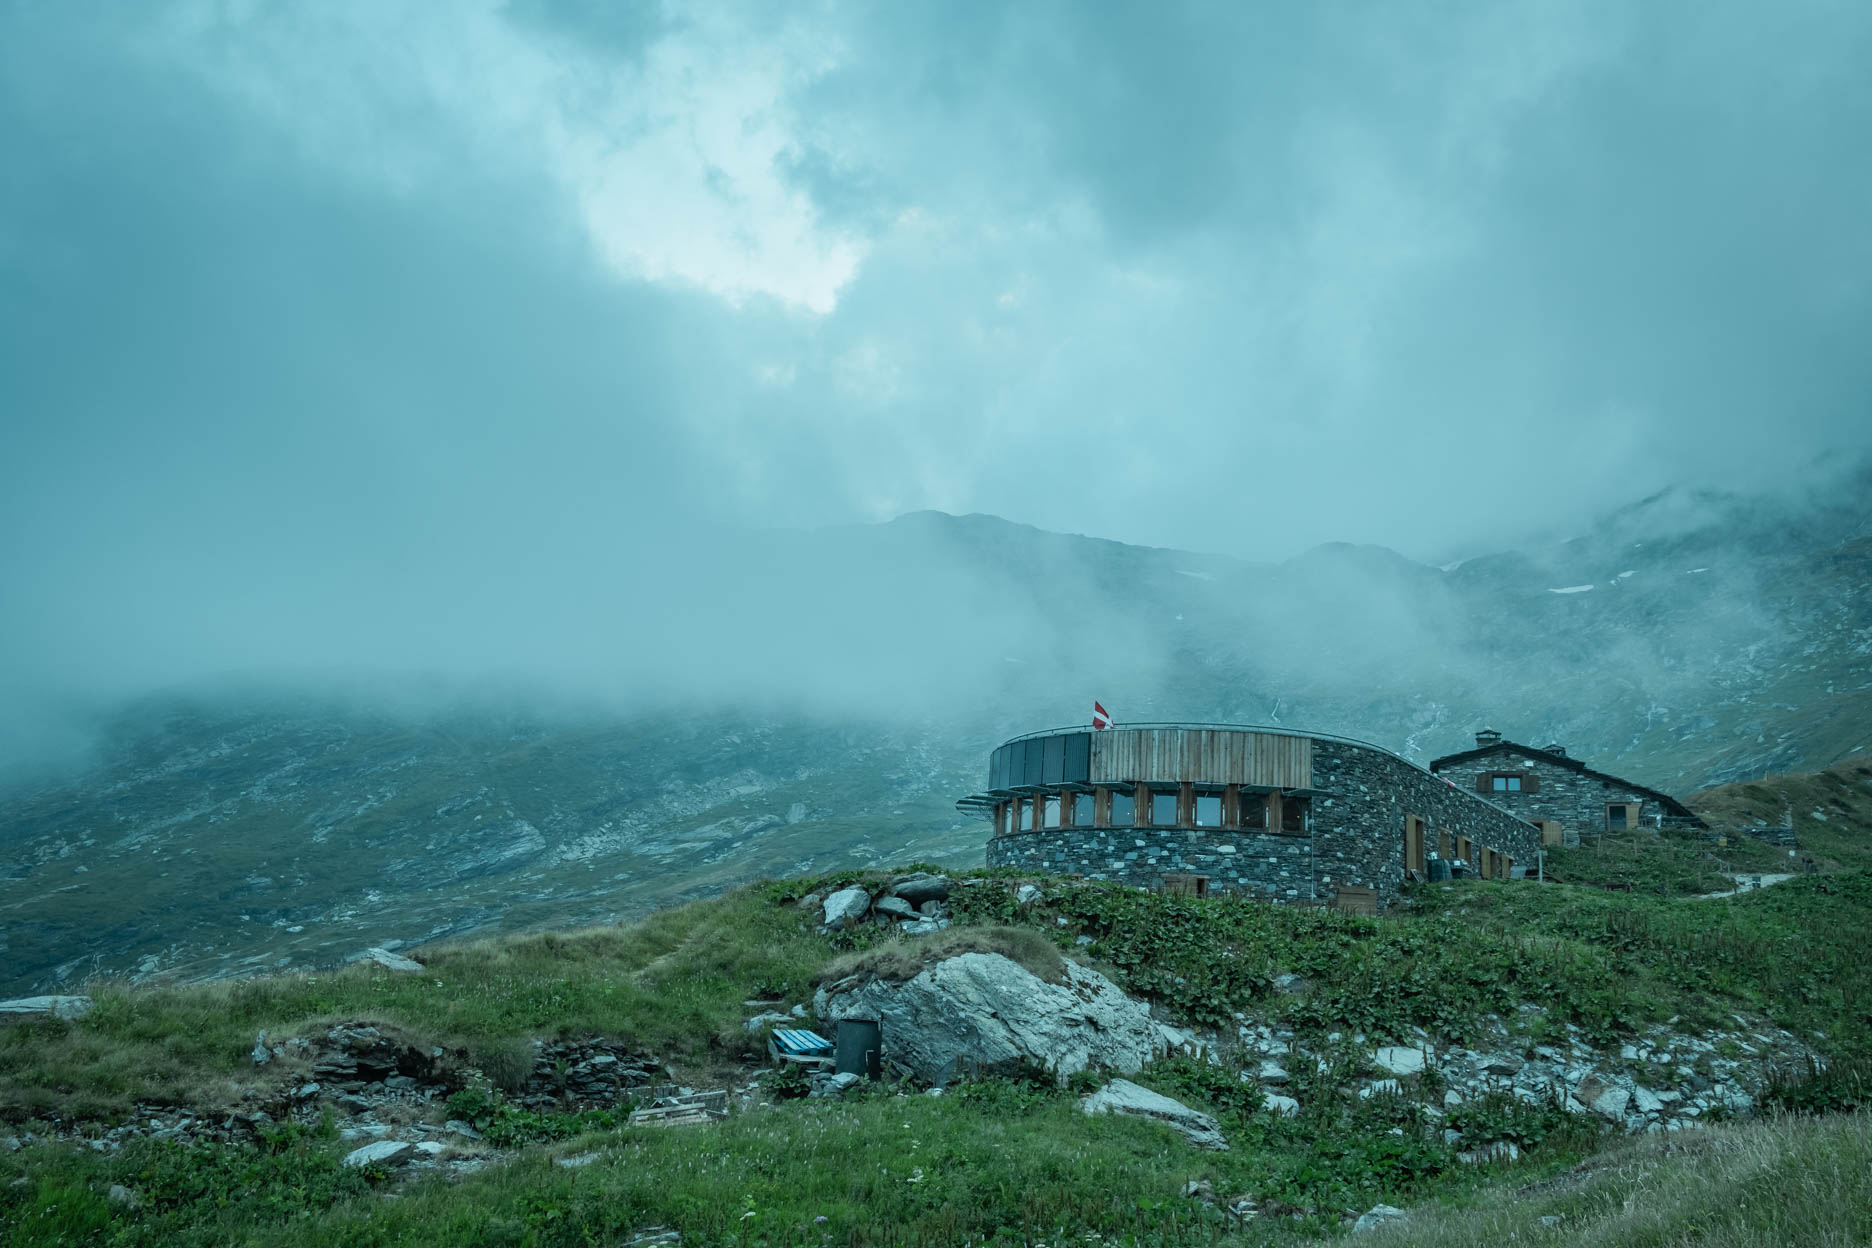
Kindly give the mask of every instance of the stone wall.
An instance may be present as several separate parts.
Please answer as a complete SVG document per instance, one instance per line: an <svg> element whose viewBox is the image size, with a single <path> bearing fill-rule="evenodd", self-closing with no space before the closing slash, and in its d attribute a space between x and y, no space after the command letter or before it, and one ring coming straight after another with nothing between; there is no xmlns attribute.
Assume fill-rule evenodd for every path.
<svg viewBox="0 0 1872 1248"><path fill-rule="evenodd" d="M1438 828L1510 857L1518 864L1533 865L1540 844L1539 829L1471 791L1461 791L1400 758L1380 750L1321 739L1314 746L1314 785L1333 796L1314 799L1313 822L1319 885L1327 898L1339 884L1376 889L1381 906L1394 902L1404 877L1403 834L1406 815L1416 815L1427 821L1426 853L1436 852Z"/></svg>
<svg viewBox="0 0 1872 1248"><path fill-rule="evenodd" d="M1208 828L1063 828L1009 833L990 839L987 865L1118 881L1150 889L1162 885L1165 875L1186 874L1209 876L1211 892L1247 895L1280 902L1332 902L1340 885L1375 889L1380 906L1394 903L1404 876L1403 839L1405 815L1423 816L1433 831L1428 848L1435 850L1434 829L1444 828L1523 863L1532 864L1539 844L1539 830L1471 792L1461 792L1397 757L1373 748L1315 739L1313 757L1314 788L1323 794L1311 800L1310 832L1303 834Z"/></svg>
<svg viewBox="0 0 1872 1248"><path fill-rule="evenodd" d="M1590 776L1564 765L1545 762L1514 753L1504 752L1451 765L1437 773L1467 792L1476 793L1477 776L1499 772L1537 775L1539 792L1489 793L1489 800L1528 820L1558 820L1573 841L1581 831L1591 836L1606 830L1606 805L1613 803L1641 803L1640 818L1647 827L1662 810L1657 801L1627 785Z"/></svg>
<svg viewBox="0 0 1872 1248"><path fill-rule="evenodd" d="M1275 901L1314 901L1312 836L1229 829L1105 828L1063 828L1011 833L990 839L986 865L1118 881L1150 889L1161 885L1166 874L1208 875L1212 892L1248 895Z"/></svg>

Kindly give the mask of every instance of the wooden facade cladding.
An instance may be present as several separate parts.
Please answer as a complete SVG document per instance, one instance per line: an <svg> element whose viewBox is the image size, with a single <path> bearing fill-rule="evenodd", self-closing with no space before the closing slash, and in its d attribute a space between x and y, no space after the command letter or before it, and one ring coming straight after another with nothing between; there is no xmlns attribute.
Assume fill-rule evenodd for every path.
<svg viewBox="0 0 1872 1248"><path fill-rule="evenodd" d="M1090 777L1092 784L1139 781L1199 782L1298 789L1312 788L1312 738L1225 729L1110 729L1091 734Z"/></svg>

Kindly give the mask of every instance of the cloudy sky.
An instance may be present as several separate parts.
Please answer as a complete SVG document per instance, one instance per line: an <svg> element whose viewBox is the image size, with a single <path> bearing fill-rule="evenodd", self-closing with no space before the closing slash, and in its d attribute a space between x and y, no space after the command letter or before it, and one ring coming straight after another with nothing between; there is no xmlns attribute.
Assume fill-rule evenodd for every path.
<svg viewBox="0 0 1872 1248"><path fill-rule="evenodd" d="M1669 482L1789 484L1872 441L1872 7L1856 0L1753 3L644 5L572 0L64 4L0 0L0 566L13 667L88 669L202 626L173 604L212 601L230 636L335 630L470 579L532 607L701 530L871 522L921 508L989 512L1052 529L1273 559L1327 540L1375 541L1436 560L1570 525Z"/></svg>

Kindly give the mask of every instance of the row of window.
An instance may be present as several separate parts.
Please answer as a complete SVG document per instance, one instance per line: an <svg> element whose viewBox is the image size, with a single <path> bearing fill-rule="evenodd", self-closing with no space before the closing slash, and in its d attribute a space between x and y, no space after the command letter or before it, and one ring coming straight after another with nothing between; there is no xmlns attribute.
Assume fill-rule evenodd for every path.
<svg viewBox="0 0 1872 1248"><path fill-rule="evenodd" d="M1310 829L1310 803L1306 797L1246 792L1195 793L1184 786L1168 788L1140 785L1132 792L1102 787L1093 791L1019 798L996 806L994 815L995 833L1067 827L1145 827L1269 830L1272 809L1278 807L1278 829L1284 833L1304 833Z"/></svg>
<svg viewBox="0 0 1872 1248"><path fill-rule="evenodd" d="M1447 827L1436 830L1436 857L1445 860L1454 860L1468 862L1481 878L1510 879L1514 861L1511 857L1488 847L1475 845L1470 838L1454 835ZM1407 815L1405 821L1404 844L1404 865L1407 873L1419 879L1427 879L1429 852L1427 820L1415 815Z"/></svg>

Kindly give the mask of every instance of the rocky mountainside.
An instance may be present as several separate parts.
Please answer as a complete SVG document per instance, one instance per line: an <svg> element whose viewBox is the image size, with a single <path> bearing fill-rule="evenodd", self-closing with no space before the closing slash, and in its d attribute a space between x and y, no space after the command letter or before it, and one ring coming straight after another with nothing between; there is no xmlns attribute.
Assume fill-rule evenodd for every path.
<svg viewBox="0 0 1872 1248"><path fill-rule="evenodd" d="M940 564L944 593L912 602L882 598L849 637L848 685L901 689L903 672L935 671L929 696L877 699L861 714L822 702L811 712L652 708L575 712L464 702L414 711L258 692L146 699L101 723L91 763L77 774L13 785L0 799L0 994L48 991L100 972L207 978L340 961L376 944L396 948L472 931L609 920L766 875L890 861L979 863L984 827L957 817L952 800L978 786L988 749L1007 734L1084 719L1097 696L1125 720L1206 720L1289 725L1362 737L1420 760L1463 746L1484 722L1519 740L1564 742L1576 757L1679 794L1715 783L1831 764L1872 745L1872 469L1797 504L1690 491L1666 493L1623 510L1573 541L1431 567L1376 546L1334 545L1273 565L1043 532L987 516L911 515L889 524L775 538L762 550L764 584ZM986 602L1002 613L990 644L943 648L943 638L979 638Z"/></svg>

